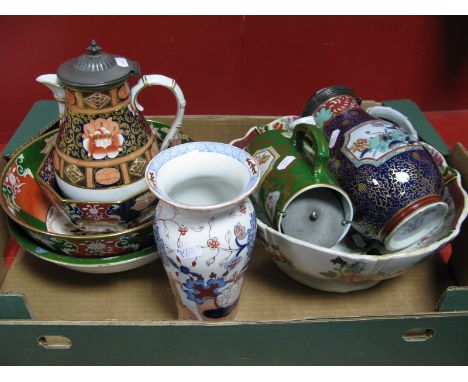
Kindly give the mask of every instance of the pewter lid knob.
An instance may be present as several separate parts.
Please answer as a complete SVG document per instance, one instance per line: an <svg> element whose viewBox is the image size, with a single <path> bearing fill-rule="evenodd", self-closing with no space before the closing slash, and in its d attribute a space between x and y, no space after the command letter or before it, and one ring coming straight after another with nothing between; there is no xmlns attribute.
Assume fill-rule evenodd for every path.
<svg viewBox="0 0 468 382"><path fill-rule="evenodd" d="M92 40L86 51L89 53L87 54L94 55L99 54L102 52L102 48L99 46L95 40Z"/></svg>

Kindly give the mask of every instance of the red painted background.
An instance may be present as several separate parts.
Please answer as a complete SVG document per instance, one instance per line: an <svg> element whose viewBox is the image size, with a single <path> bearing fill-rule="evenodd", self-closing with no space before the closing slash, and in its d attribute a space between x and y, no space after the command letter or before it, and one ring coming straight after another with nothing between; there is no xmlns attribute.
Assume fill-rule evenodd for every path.
<svg viewBox="0 0 468 382"><path fill-rule="evenodd" d="M187 99L186 114L217 114L282 115L299 113L309 96L321 87L341 83L351 86L362 98L373 99L412 98L424 110L468 109L468 19L463 17L337 16L330 17L296 16L185 16L100 16L14 17L2 16L0 20L0 57L2 124L0 142L7 140L36 99L50 98L49 90L34 81L38 75L55 72L60 63L83 53L92 37L108 52L120 54L140 62L144 74L164 74L177 80ZM175 105L171 94L163 89L145 89L139 98L147 114L174 114Z"/></svg>

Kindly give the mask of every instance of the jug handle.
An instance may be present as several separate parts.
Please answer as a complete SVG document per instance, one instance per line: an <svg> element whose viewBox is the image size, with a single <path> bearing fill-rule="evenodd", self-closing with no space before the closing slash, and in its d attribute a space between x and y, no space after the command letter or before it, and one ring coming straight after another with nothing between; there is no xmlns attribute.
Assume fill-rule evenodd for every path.
<svg viewBox="0 0 468 382"><path fill-rule="evenodd" d="M398 126L409 135L410 135L413 140L417 141L419 140L418 135L415 129L407 116L396 110L390 107L386 106L375 106L369 107L366 111L367 113L376 118L387 120L397 125Z"/></svg>
<svg viewBox="0 0 468 382"><path fill-rule="evenodd" d="M316 126L311 124L303 123L296 125L292 138L292 142L299 152L300 151L305 156L304 147L304 138L307 137L311 140L314 145L315 151L315 157L312 171L317 183L322 183L333 184L335 183L327 168L327 165L329 157L329 152L328 143L321 129Z"/></svg>
<svg viewBox="0 0 468 382"><path fill-rule="evenodd" d="M185 110L186 102L181 89L174 80L168 77L161 75L151 74L153 75L143 75L139 80L136 85L133 86L131 90L131 102L140 112L143 111L143 107L138 102L137 98L140 92L145 88L151 86L162 86L170 90L175 95L177 103L177 112L174 120L165 138L161 144L160 149L161 151L168 147L181 125Z"/></svg>

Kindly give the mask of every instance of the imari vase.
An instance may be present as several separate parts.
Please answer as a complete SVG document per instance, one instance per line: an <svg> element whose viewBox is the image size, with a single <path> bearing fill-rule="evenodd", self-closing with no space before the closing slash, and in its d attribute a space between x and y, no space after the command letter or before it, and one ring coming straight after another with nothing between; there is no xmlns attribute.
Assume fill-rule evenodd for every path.
<svg viewBox="0 0 468 382"><path fill-rule="evenodd" d="M140 68L138 63L121 56L103 52L96 42L92 41L85 54L65 62L59 66L57 73L39 76L36 80L47 86L54 94L55 99L59 102L60 130L54 149L53 163L59 187L65 196L71 199L100 202L121 200L145 190L147 186L144 177L146 166L158 151L167 147L179 128L184 114L185 102L182 91L173 79L160 75L143 75L134 87L130 88L128 82L129 77L140 74ZM136 99L142 88L158 85L168 88L175 95L178 107L176 117L163 143L158 147L155 133L141 113L143 109Z"/></svg>
<svg viewBox="0 0 468 382"><path fill-rule="evenodd" d="M236 317L240 295L255 240L257 227L255 210L248 196L255 190L259 181L259 170L254 158L244 151L235 147L221 143L203 142L185 144L165 150L152 159L146 171L146 179L150 189L160 199L155 213L154 228L155 239L175 298L179 319L204 321L219 320L231 320Z"/></svg>
<svg viewBox="0 0 468 382"><path fill-rule="evenodd" d="M359 100L351 89L343 86L336 86L323 89L314 94L306 105L303 116L313 115L316 123L323 131L329 143L330 155L329 167L332 173L351 199L355 210L353 221L354 228L369 238L382 241L388 250L392 251L406 247L416 242L442 224L448 208L441 196L443 184L442 177L430 154L422 146L413 132L405 130L391 122L373 117L360 107Z"/></svg>

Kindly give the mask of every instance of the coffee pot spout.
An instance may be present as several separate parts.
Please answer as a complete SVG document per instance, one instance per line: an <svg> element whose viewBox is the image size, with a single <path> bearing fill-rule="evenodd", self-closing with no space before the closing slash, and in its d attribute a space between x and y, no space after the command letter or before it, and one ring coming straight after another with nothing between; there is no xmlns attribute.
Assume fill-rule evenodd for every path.
<svg viewBox="0 0 468 382"><path fill-rule="evenodd" d="M61 122L64 118L65 108L65 88L61 84L56 74L44 74L36 78L36 81L43 84L52 91L55 100L57 100L59 108L59 116Z"/></svg>

